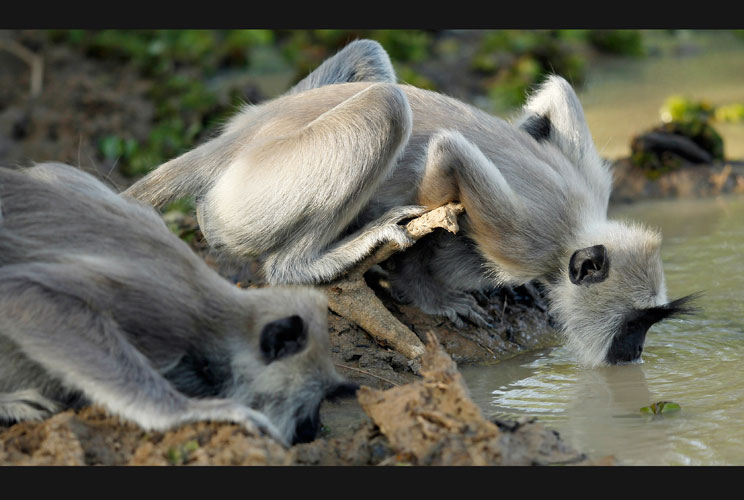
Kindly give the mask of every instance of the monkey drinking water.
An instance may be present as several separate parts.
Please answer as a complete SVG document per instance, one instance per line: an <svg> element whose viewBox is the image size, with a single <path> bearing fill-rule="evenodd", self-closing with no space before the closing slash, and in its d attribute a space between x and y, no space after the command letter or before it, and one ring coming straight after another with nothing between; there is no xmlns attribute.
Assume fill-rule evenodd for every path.
<svg viewBox="0 0 744 500"><path fill-rule="evenodd" d="M280 287L250 290L238 289L209 268L187 245L171 233L153 208L120 196L88 174L67 165L50 163L19 171L0 168L0 420L7 422L44 418L60 410L93 402L147 429L160 430L199 420L231 421L262 429L284 443L310 441L319 433L319 407L325 398L354 393L355 387L337 374L330 357L326 299L321 292L303 287Z"/></svg>
<svg viewBox="0 0 744 500"><path fill-rule="evenodd" d="M263 269L270 283L322 283L335 279L386 240L409 249L395 256L390 281L394 296L432 314L445 316L461 327L465 321L488 327L488 316L469 292L497 285L517 285L537 280L544 285L551 313L560 324L568 344L585 366L640 360L647 329L661 319L686 312L689 296L668 303L660 254L661 234L640 225L606 219L612 179L608 164L597 154L578 98L566 80L552 75L532 95L513 124L445 95L397 83L390 60L378 42L363 40L349 44L282 96L259 105L248 105L226 125L220 136L162 165L124 193L159 207L176 198L195 195L198 221L210 245L235 257L263 257ZM412 246L398 222L456 199L465 206L458 234L436 233Z"/></svg>

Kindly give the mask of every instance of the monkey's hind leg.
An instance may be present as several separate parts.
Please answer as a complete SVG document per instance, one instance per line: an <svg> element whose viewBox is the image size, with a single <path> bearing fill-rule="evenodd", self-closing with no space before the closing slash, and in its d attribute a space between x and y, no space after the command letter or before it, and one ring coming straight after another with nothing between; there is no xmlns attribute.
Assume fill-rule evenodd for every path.
<svg viewBox="0 0 744 500"><path fill-rule="evenodd" d="M72 272L59 265L31 265L15 273L0 273L0 331L18 345L25 355L39 364L65 386L82 392L90 401L101 405L114 414L136 423L148 430L164 430L181 424L203 420L228 421L241 424L253 432L259 429L271 435L284 444L286 440L264 414L229 400L219 399L192 399L179 392L160 374L154 369L147 358L129 343L126 334L110 315L92 309L77 297L47 288L41 281L46 277ZM37 272L27 273L33 266Z"/></svg>
<svg viewBox="0 0 744 500"><path fill-rule="evenodd" d="M495 271L487 266L489 259L507 267L512 264L509 254L509 235L514 232L514 225L522 216L522 199L514 192L498 169L481 151L458 132L443 131L431 138L428 146L425 170L418 192L418 202L431 209L452 201L460 201L465 206L468 236L476 240L484 255L474 250L474 246L461 236L429 237L437 242L428 248L412 248L400 257L400 269L392 284L402 296L427 313L445 316L461 327L464 319L480 326L488 326L488 315L467 290L476 291L489 284L494 285L504 280ZM431 253L423 258L419 256L422 252Z"/></svg>
<svg viewBox="0 0 744 500"><path fill-rule="evenodd" d="M203 232L213 246L221 246L237 256L265 255L264 270L269 283L320 283L335 279L387 241L393 241L403 247L413 244L397 221L423 214L421 207L398 207L372 223L339 241L340 236L352 223L393 168L411 132L412 116L406 96L396 85L376 83L344 100L303 127L278 138L259 143L248 151L235 166L230 168L207 196L203 213Z"/></svg>

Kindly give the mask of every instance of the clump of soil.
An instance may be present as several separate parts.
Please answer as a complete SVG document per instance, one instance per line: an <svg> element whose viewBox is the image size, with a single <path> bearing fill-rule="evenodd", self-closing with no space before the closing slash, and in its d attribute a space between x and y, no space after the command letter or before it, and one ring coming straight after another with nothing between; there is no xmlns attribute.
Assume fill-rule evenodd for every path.
<svg viewBox="0 0 744 500"><path fill-rule="evenodd" d="M454 362L441 348L433 335L429 335L421 369L423 379L407 385L383 391L362 387L358 395L360 404L390 443L391 448L396 452L395 460L418 465L518 465L577 462L585 460L585 456L567 447L554 433L546 432L538 424L516 425L503 431L494 423L484 419L478 406L470 399L468 389Z"/></svg>
<svg viewBox="0 0 744 500"><path fill-rule="evenodd" d="M670 199L701 198L730 193L744 194L744 161L715 161L709 164L696 165L667 172L652 179L648 177L648 171L634 164L631 158L618 160L613 166L614 179L612 195L610 199L611 203L630 203L645 199Z"/></svg>
<svg viewBox="0 0 744 500"><path fill-rule="evenodd" d="M715 129L706 120L693 120L689 121L675 121L663 124L634 137L631 142L631 159L634 164L642 168L650 179L655 179L664 173L676 170L684 165L697 164L709 164L714 160L723 160L723 141Z"/></svg>
<svg viewBox="0 0 744 500"><path fill-rule="evenodd" d="M253 436L239 425L231 424L201 422L180 427L168 432L146 432L135 425L107 415L103 410L97 407L89 407L77 412L68 410L41 422L24 422L13 425L0 435L0 464L9 465L251 465L285 465L291 461L289 454L281 445L266 437Z"/></svg>

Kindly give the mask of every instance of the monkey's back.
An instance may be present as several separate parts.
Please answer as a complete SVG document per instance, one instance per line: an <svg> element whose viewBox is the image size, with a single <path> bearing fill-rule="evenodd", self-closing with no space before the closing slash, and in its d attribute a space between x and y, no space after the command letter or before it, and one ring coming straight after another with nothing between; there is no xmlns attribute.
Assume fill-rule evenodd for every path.
<svg viewBox="0 0 744 500"><path fill-rule="evenodd" d="M119 196L87 173L63 164L43 164L27 170L0 169L0 274L23 275L54 292L72 296L102 310L108 310L129 333L162 331L164 336L173 328L183 331L181 338L188 338L188 332L199 333L199 319L206 309L224 299L226 288L199 257L169 230L153 208ZM145 349L148 342L144 337L138 340Z"/></svg>

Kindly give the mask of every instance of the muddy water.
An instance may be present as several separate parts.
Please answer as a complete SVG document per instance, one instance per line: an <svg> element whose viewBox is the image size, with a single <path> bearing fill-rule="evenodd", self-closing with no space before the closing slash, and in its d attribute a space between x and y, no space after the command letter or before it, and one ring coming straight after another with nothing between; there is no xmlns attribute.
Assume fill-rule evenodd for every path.
<svg viewBox="0 0 744 500"><path fill-rule="evenodd" d="M640 220L662 229L664 236L663 253L669 298L673 298L700 290L706 291L698 304L704 311L693 319L672 320L653 326L648 335L641 364L584 370L575 364L573 356L562 347L518 357L491 367L462 368L474 398L487 415L534 416L558 430L563 438L580 450L599 456L612 455L626 464L668 465L744 464L744 298L744 197L706 200L647 202L610 211L617 217ZM681 406L681 411L655 418L641 414L640 408L657 401L675 401Z"/></svg>

